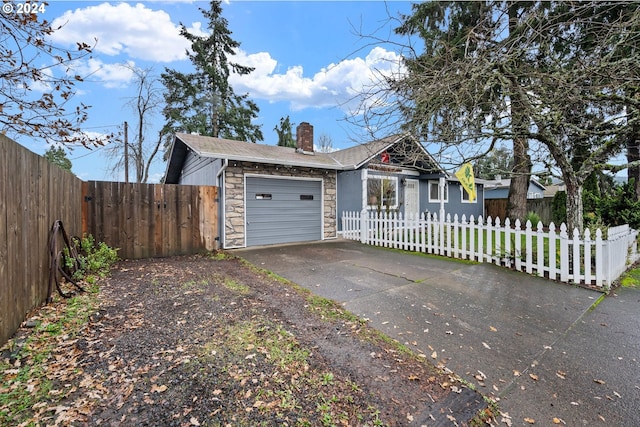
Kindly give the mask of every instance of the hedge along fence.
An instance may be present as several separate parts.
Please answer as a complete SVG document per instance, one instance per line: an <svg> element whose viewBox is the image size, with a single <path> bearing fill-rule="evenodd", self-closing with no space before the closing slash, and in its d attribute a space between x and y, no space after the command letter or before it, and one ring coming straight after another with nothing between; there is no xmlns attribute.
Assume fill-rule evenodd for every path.
<svg viewBox="0 0 640 427"><path fill-rule="evenodd" d="M24 320L25 314L45 301L47 295L50 257L48 245L50 229L55 220L61 220L70 234L80 234L82 225L81 208L82 181L70 173L50 163L46 159L31 152L3 135L0 135L0 345L8 340Z"/></svg>
<svg viewBox="0 0 640 427"><path fill-rule="evenodd" d="M534 229L529 221L523 227L518 220L513 226L507 218L502 226L499 217L494 223L490 217L485 222L480 216L477 220L447 216L445 221L439 221L435 214L403 217L402 213L368 212L344 212L342 219L343 237L360 241L367 244L395 248L495 264L542 277L569 283L592 285L608 290L613 282L633 263L639 259L637 248L638 232L626 226L610 228L606 237L599 228L593 234L587 229L581 237L577 230L569 231L564 223L558 231L553 223L546 231L540 222Z"/></svg>

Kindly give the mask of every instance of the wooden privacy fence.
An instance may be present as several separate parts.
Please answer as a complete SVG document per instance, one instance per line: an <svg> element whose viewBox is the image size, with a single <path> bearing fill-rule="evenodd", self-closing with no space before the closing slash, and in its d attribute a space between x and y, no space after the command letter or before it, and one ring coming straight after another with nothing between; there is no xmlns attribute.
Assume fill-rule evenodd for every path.
<svg viewBox="0 0 640 427"><path fill-rule="evenodd" d="M547 225L553 221L553 197L545 197L547 198L533 199L527 199L527 212L534 212L540 217L540 221ZM500 218L503 223L506 218L507 205L508 199L484 199L484 213L486 218Z"/></svg>
<svg viewBox="0 0 640 427"><path fill-rule="evenodd" d="M406 216L393 212L388 214L384 212L365 211L361 212L345 212L342 217L343 237L368 244L440 255L455 258L491 263L562 282L592 285L606 289L633 263L640 258L637 249L638 231L630 229L628 225L609 229L609 235L605 238L599 228L593 235L587 228L581 237L577 229L569 232L565 224L561 225L558 233L553 222L545 231L541 222L534 229L529 221L522 227L519 220L512 226L508 218L502 226L500 219L483 221L482 216L477 220L447 216L445 221L439 221L436 215Z"/></svg>
<svg viewBox="0 0 640 427"><path fill-rule="evenodd" d="M209 186L187 186L152 184L130 184L92 181L84 183L71 173L60 168L1 134L0 135L0 345L6 342L20 326L26 314L46 300L49 282L50 255L49 250L50 230L55 221L60 220L69 235L80 236L84 233L91 233L97 240L119 249L120 258L134 258L188 254L217 248L218 224L217 188Z"/></svg>
<svg viewBox="0 0 640 427"><path fill-rule="evenodd" d="M136 258L159 257L194 253L218 248L218 216L217 187L209 186L193 186L90 181L83 184L82 201L82 214L83 234L92 234L97 241L102 241L117 249L120 258Z"/></svg>
<svg viewBox="0 0 640 427"><path fill-rule="evenodd" d="M9 339L24 319L25 314L46 300L50 258L48 245L51 226L55 220L61 220L71 233L81 233L81 216L80 205L82 181L70 173L63 170L4 136L0 134L0 345Z"/></svg>

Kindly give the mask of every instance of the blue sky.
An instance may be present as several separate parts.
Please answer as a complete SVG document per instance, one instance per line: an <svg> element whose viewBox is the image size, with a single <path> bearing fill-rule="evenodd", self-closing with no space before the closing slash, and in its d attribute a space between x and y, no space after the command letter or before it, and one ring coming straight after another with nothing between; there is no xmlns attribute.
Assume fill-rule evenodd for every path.
<svg viewBox="0 0 640 427"><path fill-rule="evenodd" d="M398 63L399 51L395 45L373 45L371 39L363 39L356 33L373 34L383 39L389 37L398 22L388 23L390 16L397 18L399 13L410 14L412 3L397 1L237 1L223 2L223 15L228 21L233 38L242 44L235 61L257 68L252 74L231 81L237 94L246 93L261 107L257 123L262 125L265 144L277 144L277 135L273 129L281 117L289 116L294 124L306 121L314 125L315 139L324 134L331 138L334 148L345 148L356 143L362 132L343 120L355 105L351 98L370 82L372 69L387 69ZM92 106L84 129L88 132L104 133L116 132L125 120L133 127L135 119L126 101L132 97L132 74L123 64L143 68L153 67L158 75L165 67L191 72L191 64L183 55L189 44L178 33L179 22L197 33L207 26L198 8L209 8L206 1L173 0L140 2L69 1L51 1L43 16L55 25L65 23L64 27L53 35L56 45L73 48L78 41L98 40L91 59L77 64L77 71L88 78L78 85L75 100ZM74 173L84 180L123 180L124 173L113 174L103 149L87 150L79 146L69 153ZM39 155L48 149L45 143L22 139L18 141ZM164 174L165 164L158 160L152 167L151 181L155 182ZM162 124L162 117L157 115L147 135L153 139Z"/></svg>

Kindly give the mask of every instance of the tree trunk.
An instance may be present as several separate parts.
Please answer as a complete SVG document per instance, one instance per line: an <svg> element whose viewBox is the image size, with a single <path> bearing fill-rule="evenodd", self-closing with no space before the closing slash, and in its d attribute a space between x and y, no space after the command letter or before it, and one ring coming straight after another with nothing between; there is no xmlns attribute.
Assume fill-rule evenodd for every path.
<svg viewBox="0 0 640 427"><path fill-rule="evenodd" d="M577 228L582 235L583 229L583 219L582 192L583 188L573 176L564 175L567 196L566 203L567 227L570 236L572 236L574 228Z"/></svg>
<svg viewBox="0 0 640 427"><path fill-rule="evenodd" d="M532 164L529 154L529 145L527 137L525 136L528 129L528 121L522 112L525 109L519 81L519 76L510 76L511 85L510 89L511 109L511 123L513 136L513 153L514 163L508 197L507 208L507 217L514 221L518 218L522 223L527 213L527 196L530 178ZM518 24L518 2L510 2L508 11L509 15L509 33L513 33ZM513 69L517 70L520 68L516 65Z"/></svg>
<svg viewBox="0 0 640 427"><path fill-rule="evenodd" d="M523 137L518 137L514 139L513 145L514 165L509 190L507 206L507 217L514 221L519 218L522 223L527 213L527 196L530 178L531 162L528 152L528 140Z"/></svg>

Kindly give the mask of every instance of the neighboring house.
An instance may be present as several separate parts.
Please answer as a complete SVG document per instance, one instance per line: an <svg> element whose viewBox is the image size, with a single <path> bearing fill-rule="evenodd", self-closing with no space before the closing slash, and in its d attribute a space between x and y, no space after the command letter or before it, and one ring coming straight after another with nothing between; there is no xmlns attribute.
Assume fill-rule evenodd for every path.
<svg viewBox="0 0 640 427"><path fill-rule="evenodd" d="M556 193L561 192L566 192L566 185L562 182L558 183L545 186L544 195L545 198L549 198L554 197Z"/></svg>
<svg viewBox="0 0 640 427"><path fill-rule="evenodd" d="M483 180L484 186L484 196L486 200L497 199L507 199L508 197L509 189L511 181L510 179L502 179L498 178L494 180ZM527 199L539 199L544 197L545 187L535 179L531 178L529 184L527 195Z"/></svg>
<svg viewBox="0 0 640 427"><path fill-rule="evenodd" d="M252 246L336 238L340 230L340 219L344 211L360 211L364 209L391 210L404 213L439 212L440 200L439 178L444 177L444 201L445 213L482 216L483 200L482 185L477 184L477 198L471 203L457 180L447 175L418 142L407 136L396 136L329 153L313 152L313 126L302 122L297 129L297 148L292 148L252 143L186 134L176 134L169 159L165 183L193 185L214 185L220 188L220 243L223 248L238 248Z"/></svg>

